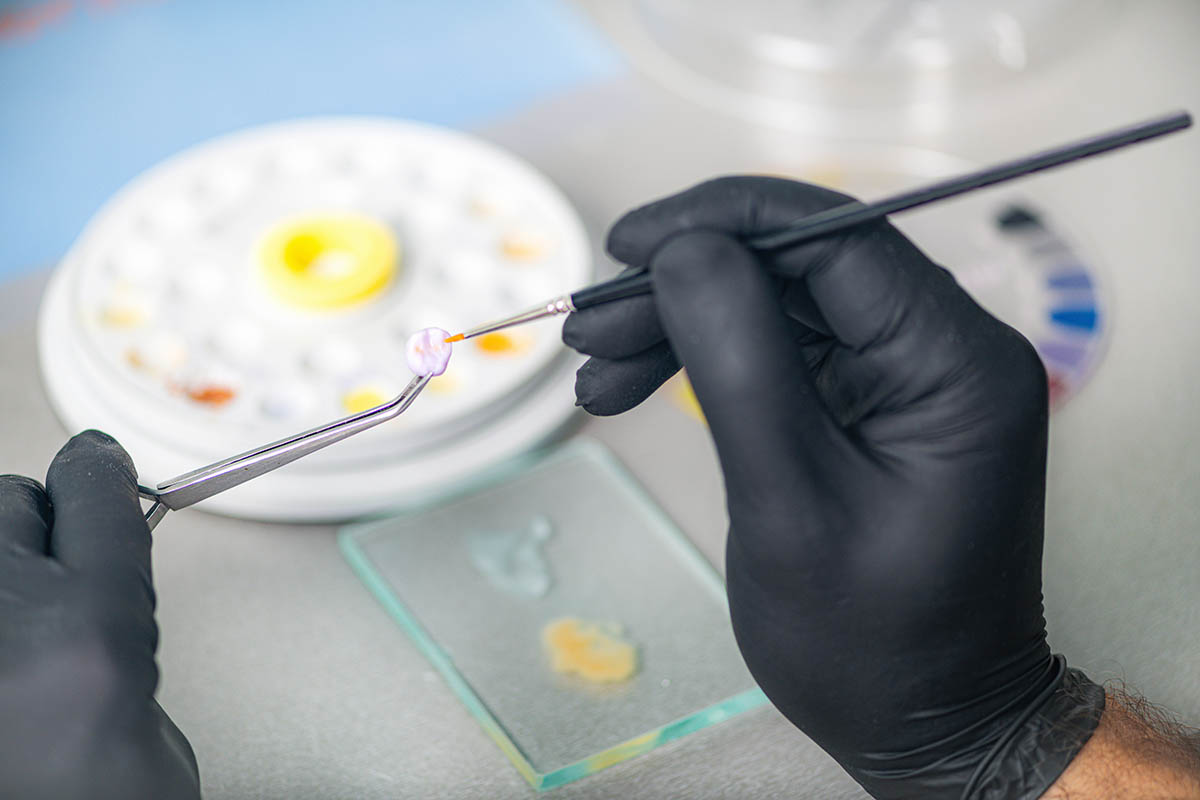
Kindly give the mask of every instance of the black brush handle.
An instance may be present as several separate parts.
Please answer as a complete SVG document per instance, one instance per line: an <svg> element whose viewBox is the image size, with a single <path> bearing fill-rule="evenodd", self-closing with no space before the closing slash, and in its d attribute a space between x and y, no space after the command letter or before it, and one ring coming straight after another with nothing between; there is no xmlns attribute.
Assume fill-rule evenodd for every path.
<svg viewBox="0 0 1200 800"><path fill-rule="evenodd" d="M1192 125L1190 113L1180 111L1070 143L894 195L872 203L852 202L801 218L779 230L749 238L744 243L752 249L763 251L783 249L847 230L895 213L949 198L1185 129ZM577 291L570 296L576 310L653 291L650 275L644 268Z"/></svg>
<svg viewBox="0 0 1200 800"><path fill-rule="evenodd" d="M896 213L1070 163L1188 128L1193 123L1190 114L1180 111L1083 139L910 190L867 204L854 202L801 218L777 231L753 237L746 243L754 249L771 250L792 246Z"/></svg>
<svg viewBox="0 0 1200 800"><path fill-rule="evenodd" d="M653 289L650 275L644 268L635 272L627 273L615 278L586 287L571 294L571 301L577 311L596 305L638 295L651 293Z"/></svg>

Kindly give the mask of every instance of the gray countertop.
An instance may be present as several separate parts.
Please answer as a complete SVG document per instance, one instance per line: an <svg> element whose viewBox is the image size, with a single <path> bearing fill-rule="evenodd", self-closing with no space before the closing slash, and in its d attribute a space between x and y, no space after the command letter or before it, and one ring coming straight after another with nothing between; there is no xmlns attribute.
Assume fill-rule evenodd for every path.
<svg viewBox="0 0 1200 800"><path fill-rule="evenodd" d="M1195 133L1030 181L1030 186L1102 259L1116 314L1109 351L1089 385L1053 418L1045 568L1047 614L1053 647L1098 679L1122 678L1149 697L1200 723L1200 427L1195 410L1200 391L1200 321L1193 309L1200 294L1200 227L1195 221L1200 173L1200 138ZM154 558L161 630L162 704L188 735L199 757L206 798L532 797L532 791L352 573L338 552L332 527L256 524L192 511L171 516L156 538ZM477 131L531 161L564 188L599 242L606 224L626 208L715 174L764 169L765 157L803 144L797 134L755 127L690 104L635 73L616 82L580 89ZM1122 18L1119 33L1091 43L1047 75L1040 85L950 132L907 141L982 162L1180 106L1200 111L1200 4L1179 0L1139 4ZM755 711L553 792L556 797L860 797L863 793L812 743L769 708ZM703 427L659 397L620 418L584 421L578 430L612 449L719 569L723 561L724 511L715 459ZM41 475L65 435L45 403L36 366L33 319L45 274L6 284L0 294L0 364L6 389L0 406L0 470ZM596 0L587 9L607 25L606 6Z"/></svg>

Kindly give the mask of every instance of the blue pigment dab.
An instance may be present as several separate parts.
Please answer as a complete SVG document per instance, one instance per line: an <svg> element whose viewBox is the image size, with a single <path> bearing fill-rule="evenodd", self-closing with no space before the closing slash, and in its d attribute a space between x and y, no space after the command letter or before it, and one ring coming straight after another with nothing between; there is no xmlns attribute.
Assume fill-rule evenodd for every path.
<svg viewBox="0 0 1200 800"><path fill-rule="evenodd" d="M1047 286L1052 289L1090 289L1094 286L1091 276L1080 268L1076 266L1075 271L1066 271L1051 275L1047 281Z"/></svg>
<svg viewBox="0 0 1200 800"><path fill-rule="evenodd" d="M1095 308L1062 308L1051 310L1050 315L1051 320L1059 325L1086 331L1093 331L1097 328L1098 320L1098 315Z"/></svg>

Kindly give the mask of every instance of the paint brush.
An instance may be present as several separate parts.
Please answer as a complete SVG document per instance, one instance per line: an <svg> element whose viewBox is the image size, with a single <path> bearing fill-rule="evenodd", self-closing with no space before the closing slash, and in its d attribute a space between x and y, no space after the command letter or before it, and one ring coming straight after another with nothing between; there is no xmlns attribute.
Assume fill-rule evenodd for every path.
<svg viewBox="0 0 1200 800"><path fill-rule="evenodd" d="M871 203L853 202L800 218L780 229L746 238L743 242L752 249L765 252L776 251L842 232L893 214L984 188L1182 130L1192 125L1190 113L1180 111L1113 130L893 195ZM653 291L652 280L645 266L617 277L552 299L541 305L509 317L490 322L446 338L445 342L456 342L547 317L570 313L597 305Z"/></svg>

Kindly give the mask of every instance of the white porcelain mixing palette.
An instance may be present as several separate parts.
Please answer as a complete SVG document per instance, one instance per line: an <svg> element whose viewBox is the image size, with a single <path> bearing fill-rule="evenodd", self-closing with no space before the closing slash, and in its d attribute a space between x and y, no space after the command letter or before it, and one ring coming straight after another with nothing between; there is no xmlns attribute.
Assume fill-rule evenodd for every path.
<svg viewBox="0 0 1200 800"><path fill-rule="evenodd" d="M357 405L397 393L411 378L402 356L405 340L414 330L434 325L455 331L521 309L589 282L592 272L587 238L572 208L548 181L516 158L463 134L402 122L353 119L295 122L257 129L205 143L150 170L116 195L88 225L57 271L42 312L40 339L43 367L53 403L71 428L98 427L117 435L134 457L144 482L155 481L346 414ZM355 515L419 496L537 443L573 409L572 361L559 341L557 324L544 323L520 329L504 340L457 345L448 374L435 380L403 417L209 501L215 510L261 518L318 519ZM297 304L268 279L261 252L264 237L295 220L362 220L387 232L398 253L393 276L355 301L320 309ZM335 275L346 266L329 258L322 268Z"/></svg>

